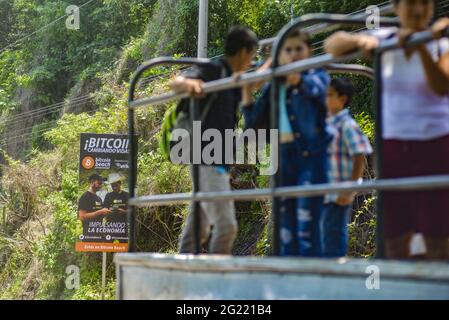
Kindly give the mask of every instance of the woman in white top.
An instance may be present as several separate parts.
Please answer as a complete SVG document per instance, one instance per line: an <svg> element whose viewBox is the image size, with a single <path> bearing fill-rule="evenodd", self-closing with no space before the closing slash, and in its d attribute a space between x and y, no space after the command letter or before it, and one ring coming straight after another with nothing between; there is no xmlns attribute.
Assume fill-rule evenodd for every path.
<svg viewBox="0 0 449 320"><path fill-rule="evenodd" d="M431 26L435 40L410 49L398 49L384 53L382 57L382 117L383 161L382 165L384 178L390 178L449 174L449 39L440 39L442 33L449 25L449 19L444 17ZM432 259L449 259L449 190L433 190L435 191L384 192L384 219L385 253L388 258L401 258L420 257ZM325 49L328 53L339 56L359 48L368 53L377 47L382 38L397 37L401 45L412 33L427 30L434 15L435 1L429 0L394 0L394 8L402 26L398 29L381 29L371 33L351 34L344 32L337 32L326 40Z"/></svg>

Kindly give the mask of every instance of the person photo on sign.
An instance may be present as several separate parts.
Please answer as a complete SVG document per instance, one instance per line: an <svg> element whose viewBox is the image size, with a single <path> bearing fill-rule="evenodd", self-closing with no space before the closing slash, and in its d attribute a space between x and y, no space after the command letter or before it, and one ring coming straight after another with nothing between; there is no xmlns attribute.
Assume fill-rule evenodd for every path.
<svg viewBox="0 0 449 320"><path fill-rule="evenodd" d="M112 192L108 193L105 197L104 204L103 206L108 209L112 212L111 216L117 216L117 215L121 216L126 215L128 206L128 202L129 194L125 191L122 190L122 181L126 178L118 173L111 173L108 177L107 183L111 186Z"/></svg>
<svg viewBox="0 0 449 320"><path fill-rule="evenodd" d="M78 219L83 222L83 231L84 239L87 240L96 236L92 234L90 236L89 227L90 222L102 222L104 216L111 214L111 210L103 207L102 199L96 193L101 190L103 183L104 178L97 174L92 174L89 178L89 190L87 191L80 197L78 205Z"/></svg>

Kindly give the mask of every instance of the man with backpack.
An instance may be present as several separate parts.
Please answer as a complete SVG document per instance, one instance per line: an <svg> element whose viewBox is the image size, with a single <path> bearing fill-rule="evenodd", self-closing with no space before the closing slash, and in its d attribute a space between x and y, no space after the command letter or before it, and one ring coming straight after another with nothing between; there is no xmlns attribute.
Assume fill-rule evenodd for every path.
<svg viewBox="0 0 449 320"><path fill-rule="evenodd" d="M217 129L221 134L224 146L225 129L236 129L238 108L241 98L241 89L232 89L204 95L202 87L204 83L228 77L249 70L251 62L257 51L258 41L256 36L250 29L240 26L235 26L229 31L225 44L225 53L224 57L205 66L198 67L184 75L177 77L170 85L173 90L178 93L183 93L187 92L199 99L198 105L201 118L201 134L208 129ZM234 202L230 200L222 200L218 201L206 201L200 203L200 240L202 245L206 243L210 235L209 252L215 254L231 254L234 241L237 234L237 225L235 214ZM205 164L203 160L199 168L199 191L203 192L220 191L231 191L229 171L225 159L225 154L223 151L219 162L216 156L214 162ZM190 210L180 241L180 253L194 253L194 227L192 210ZM206 144L206 143L202 143L202 150Z"/></svg>

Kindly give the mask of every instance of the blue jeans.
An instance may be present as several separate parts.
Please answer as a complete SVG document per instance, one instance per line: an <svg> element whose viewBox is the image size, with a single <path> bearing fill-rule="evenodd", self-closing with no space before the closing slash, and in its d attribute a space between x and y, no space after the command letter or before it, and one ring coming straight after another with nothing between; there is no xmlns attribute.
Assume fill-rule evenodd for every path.
<svg viewBox="0 0 449 320"><path fill-rule="evenodd" d="M323 256L328 257L341 257L347 255L348 241L348 225L350 221L350 212L351 206L341 206L334 203L325 204L325 209L323 213L323 222L322 226L323 238Z"/></svg>
<svg viewBox="0 0 449 320"><path fill-rule="evenodd" d="M281 198L280 205L280 250L281 255L295 255L319 257L322 256L321 214L324 208L324 199L321 195L316 197L304 197L289 199ZM307 157L300 155L296 146L288 145L281 145L281 172L282 186L289 186L328 183L328 157L326 152Z"/></svg>

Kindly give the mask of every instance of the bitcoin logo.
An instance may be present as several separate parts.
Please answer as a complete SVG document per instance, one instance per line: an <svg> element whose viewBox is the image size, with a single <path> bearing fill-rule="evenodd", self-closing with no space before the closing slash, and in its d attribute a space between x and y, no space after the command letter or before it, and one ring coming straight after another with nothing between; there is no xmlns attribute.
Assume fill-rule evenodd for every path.
<svg viewBox="0 0 449 320"><path fill-rule="evenodd" d="M88 170L93 168L95 164L95 160L91 157L89 156L87 156L82 159L82 167Z"/></svg>

